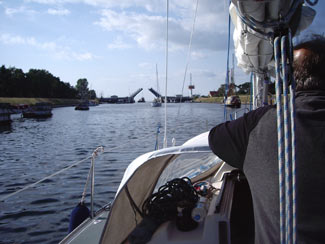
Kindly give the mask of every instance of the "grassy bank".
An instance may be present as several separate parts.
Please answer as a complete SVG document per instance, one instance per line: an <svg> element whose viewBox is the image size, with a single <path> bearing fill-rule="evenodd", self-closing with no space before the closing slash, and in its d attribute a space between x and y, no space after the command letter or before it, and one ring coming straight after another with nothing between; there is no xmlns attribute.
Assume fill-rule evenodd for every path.
<svg viewBox="0 0 325 244"><path fill-rule="evenodd" d="M204 103L223 103L223 97L202 97L195 99L195 102ZM248 95L241 95L238 97L240 97L242 104L248 104L250 100L250 96Z"/></svg>
<svg viewBox="0 0 325 244"><path fill-rule="evenodd" d="M26 98L4 97L0 97L0 103L9 103L13 105L23 104L32 105L39 102L46 102L51 103L54 107L67 106L74 106L80 103L80 100L78 99L72 99L52 98Z"/></svg>

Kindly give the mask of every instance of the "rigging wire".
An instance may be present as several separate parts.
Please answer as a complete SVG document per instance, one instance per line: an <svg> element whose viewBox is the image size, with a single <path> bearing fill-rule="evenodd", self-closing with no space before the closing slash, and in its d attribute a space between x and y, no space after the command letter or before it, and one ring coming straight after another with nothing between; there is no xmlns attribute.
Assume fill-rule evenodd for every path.
<svg viewBox="0 0 325 244"><path fill-rule="evenodd" d="M228 120L227 119L227 113L226 102L228 90L229 82L229 58L230 44L230 40L231 22L231 17L229 11L228 12L228 32L227 55L227 69L226 73L225 90L224 107L224 121ZM229 7L231 3L231 0L229 2Z"/></svg>
<svg viewBox="0 0 325 244"><path fill-rule="evenodd" d="M183 80L181 96L180 101L181 104L184 88L185 82L187 74L187 72L190 60L191 55L192 41L193 35L194 33L196 20L198 7L199 0L197 0L196 3L195 13L194 16L192 28L191 32L189 45L188 47L187 60L185 68L184 76Z"/></svg>
<svg viewBox="0 0 325 244"><path fill-rule="evenodd" d="M163 147L166 148L167 146L167 91L168 73L168 33L169 11L169 0L167 0L167 6L166 13L167 11L166 20L166 72L165 89L165 99L164 103L165 111L165 118L164 135L164 140Z"/></svg>
<svg viewBox="0 0 325 244"><path fill-rule="evenodd" d="M249 110L252 111L253 107L253 77L254 75L252 71L250 74L250 106Z"/></svg>

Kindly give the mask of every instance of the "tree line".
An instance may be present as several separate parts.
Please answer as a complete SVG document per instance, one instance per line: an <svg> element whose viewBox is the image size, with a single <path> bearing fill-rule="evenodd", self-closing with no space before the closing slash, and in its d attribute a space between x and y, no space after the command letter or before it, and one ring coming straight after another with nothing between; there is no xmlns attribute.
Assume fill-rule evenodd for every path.
<svg viewBox="0 0 325 244"><path fill-rule="evenodd" d="M239 85L232 84L234 83L229 84L228 91L228 95L236 95L234 94L241 95L247 95L251 93L251 83L249 82L244 83ZM222 84L217 91L218 96L224 96L225 94L225 84ZM269 93L274 94L275 94L275 84L274 82L270 82L269 87Z"/></svg>
<svg viewBox="0 0 325 244"><path fill-rule="evenodd" d="M69 83L61 81L59 77L56 77L46 70L40 69L31 69L25 74L22 69L20 69L13 67L6 68L3 64L0 68L0 97L32 97L55 98L69 98L73 99L78 98L85 98L85 93L87 93L87 98L92 99L96 99L96 94L94 90L88 90L88 83L87 79L79 79L76 87L71 86ZM83 84L83 86L78 86L78 84Z"/></svg>

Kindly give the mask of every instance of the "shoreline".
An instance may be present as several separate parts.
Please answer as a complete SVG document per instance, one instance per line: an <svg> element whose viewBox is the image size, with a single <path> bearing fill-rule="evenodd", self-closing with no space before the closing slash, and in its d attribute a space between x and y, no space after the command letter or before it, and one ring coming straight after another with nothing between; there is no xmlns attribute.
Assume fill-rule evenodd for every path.
<svg viewBox="0 0 325 244"><path fill-rule="evenodd" d="M74 106L78 105L81 101L80 99L75 99L55 98L29 98L11 97L0 97L0 103L8 103L12 105L21 105L19 104L33 105L40 102L44 102L51 103L53 107L53 108L60 107Z"/></svg>
<svg viewBox="0 0 325 244"><path fill-rule="evenodd" d="M223 104L223 101L224 97L200 97L196 99L193 101L196 103L212 103ZM250 102L250 95L239 95L240 99L242 104L249 104Z"/></svg>

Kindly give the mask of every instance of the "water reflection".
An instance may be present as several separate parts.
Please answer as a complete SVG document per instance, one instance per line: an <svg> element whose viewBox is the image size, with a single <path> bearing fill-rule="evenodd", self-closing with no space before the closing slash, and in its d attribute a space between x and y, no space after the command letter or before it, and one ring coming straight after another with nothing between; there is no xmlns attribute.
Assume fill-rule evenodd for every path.
<svg viewBox="0 0 325 244"><path fill-rule="evenodd" d="M10 133L12 131L12 127L10 123L9 125L0 125L0 133Z"/></svg>

